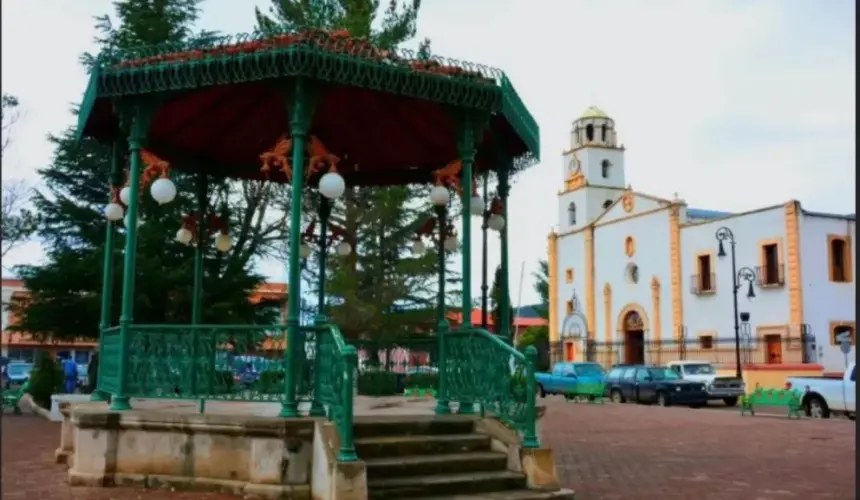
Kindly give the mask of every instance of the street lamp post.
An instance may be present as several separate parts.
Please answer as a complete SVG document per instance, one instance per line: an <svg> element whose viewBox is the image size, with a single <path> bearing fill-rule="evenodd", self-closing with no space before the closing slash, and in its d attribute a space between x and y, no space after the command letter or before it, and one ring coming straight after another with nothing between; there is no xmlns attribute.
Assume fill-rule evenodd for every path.
<svg viewBox="0 0 860 500"><path fill-rule="evenodd" d="M736 242L732 231L726 227L722 227L717 230L715 237L718 241L718 257L722 258L726 256L723 242L728 241L730 245L731 253L733 305L733 310L735 341L736 375L738 378L742 378L740 345L740 324L738 306L738 291L742 285L743 280L748 283L748 289L747 298L752 300L755 296L754 289L755 271L748 267L736 268Z"/></svg>

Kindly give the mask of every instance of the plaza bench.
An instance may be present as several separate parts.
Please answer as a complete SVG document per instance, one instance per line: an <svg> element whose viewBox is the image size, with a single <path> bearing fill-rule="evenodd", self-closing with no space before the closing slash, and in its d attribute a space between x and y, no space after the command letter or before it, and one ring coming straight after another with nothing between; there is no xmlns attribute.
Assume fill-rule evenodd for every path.
<svg viewBox="0 0 860 500"><path fill-rule="evenodd" d="M14 414L21 414L21 410L19 404L22 397L29 390L29 378L22 385L14 389L7 388L2 391L2 411L4 411L8 408L12 408Z"/></svg>
<svg viewBox="0 0 860 500"><path fill-rule="evenodd" d="M579 383L571 390L565 391L564 395L565 401L572 401L576 402L584 399L590 404L598 403L602 405L605 401L605 383L601 382L595 382L593 383Z"/></svg>
<svg viewBox="0 0 860 500"><path fill-rule="evenodd" d="M749 412L751 416L755 416L756 408L764 406L787 408L788 413L787 418L801 418L801 402L802 394L797 389L772 389L756 388L752 393L742 396L740 400L740 405L741 417Z"/></svg>
<svg viewBox="0 0 860 500"><path fill-rule="evenodd" d="M436 392L434 388L427 388L409 387L404 390L404 397L413 397L424 398L426 397L431 398L435 398Z"/></svg>

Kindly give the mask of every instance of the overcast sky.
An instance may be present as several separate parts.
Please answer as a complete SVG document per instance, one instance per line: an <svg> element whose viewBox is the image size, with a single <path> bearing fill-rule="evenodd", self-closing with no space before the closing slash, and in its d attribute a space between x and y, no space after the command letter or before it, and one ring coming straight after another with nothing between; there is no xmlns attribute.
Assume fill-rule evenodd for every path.
<svg viewBox="0 0 860 500"><path fill-rule="evenodd" d="M797 199L808 209L842 213L855 212L855 2L851 0L713 0L424 0L417 38L431 37L434 53L500 67L507 72L541 127L542 163L518 178L510 198L511 278L515 305L521 264L525 262L524 304L535 301L530 274L546 253L546 235L556 222L562 150L566 147L571 122L589 105L597 104L615 119L620 141L626 146L626 176L634 189L667 198L676 192L694 208L736 211ZM80 100L88 77L78 63L80 53L93 50L93 16L113 11L110 0L2 0L2 91L19 96L23 113L3 162L2 179L23 178L38 187L36 169L49 163L52 152L45 135L60 132L73 122L69 107ZM206 0L199 27L228 33L248 31L254 26L253 5L268 7L268 0ZM41 260L41 245L35 241L10 253L3 266ZM274 280L286 281L286 268L280 262L263 262L260 268ZM491 249L490 269L499 262L495 245ZM475 296L479 293L479 276L473 273ZM478 251L473 266L480 268ZM472 240L480 245L477 229Z"/></svg>

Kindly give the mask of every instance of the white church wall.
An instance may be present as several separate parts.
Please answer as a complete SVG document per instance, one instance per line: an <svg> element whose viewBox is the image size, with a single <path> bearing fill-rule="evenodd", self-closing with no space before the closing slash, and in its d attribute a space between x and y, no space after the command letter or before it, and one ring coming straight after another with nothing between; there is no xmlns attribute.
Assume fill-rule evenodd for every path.
<svg viewBox="0 0 860 500"><path fill-rule="evenodd" d="M668 210L665 210L604 225L598 224L595 230L595 293L597 304L595 338L599 341L605 341L607 310L604 301L604 286L609 283L612 290L609 318L611 322L609 326L613 341L623 340L618 333L618 315L627 304L637 304L647 313L649 323L645 325L649 330L646 335L649 340L671 338L671 298L670 277L671 269L669 239L670 230ZM657 276L661 286L660 316L662 332L649 331L653 328L654 314L652 307L652 297L651 284L653 276ZM638 281L633 284L628 273L630 264L638 267ZM631 238L636 249L631 257L626 254L626 238Z"/></svg>
<svg viewBox="0 0 860 500"><path fill-rule="evenodd" d="M830 280L828 235L844 236L853 243L855 239L856 222L840 217L802 213L800 220L800 243L801 279L803 283L803 297L804 319L815 336L819 363L823 364L826 371L841 371L845 369L845 357L838 346L831 340L831 323L839 322L854 323L856 316L855 298L856 262L856 254L853 247L849 251L852 261L852 278L850 282L834 282ZM848 356L849 361L856 361L856 349L852 349Z"/></svg>
<svg viewBox="0 0 860 500"><path fill-rule="evenodd" d="M585 282L586 278L585 261L585 240L583 232L559 236L557 243L557 262L558 268L556 274L558 303L556 304L557 312L559 335L561 337L564 321L567 316L567 302L572 300L574 292L584 310L586 297ZM569 269L572 274L572 282L568 283L565 275Z"/></svg>
<svg viewBox="0 0 860 500"><path fill-rule="evenodd" d="M724 243L726 257L718 258L718 242L715 235L718 229L725 226L733 232L736 243L736 268L749 267L755 271L760 264L761 249L760 244L763 240L780 239L780 262L784 263L786 256L784 210L782 205L745 214L681 227L682 296L684 320L688 339L694 339L701 334L714 335L720 338L734 337L734 327L731 258L731 249L729 243ZM751 313L750 325L754 336L756 326L788 324L789 319L789 297L787 285L763 289L754 284L755 300L747 300L748 283L744 282L738 292L738 311ZM711 269L714 274L716 288L714 293L698 294L691 293L697 271L697 256L708 251L711 255Z"/></svg>

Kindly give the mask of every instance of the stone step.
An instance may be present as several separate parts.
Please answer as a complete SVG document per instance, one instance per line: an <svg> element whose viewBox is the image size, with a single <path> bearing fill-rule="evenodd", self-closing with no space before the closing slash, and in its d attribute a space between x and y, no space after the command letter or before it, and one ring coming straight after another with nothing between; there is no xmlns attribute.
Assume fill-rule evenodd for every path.
<svg viewBox="0 0 860 500"><path fill-rule="evenodd" d="M355 451L361 459L366 460L375 458L417 455L449 454L482 451L490 451L490 439L487 435L475 434L453 434L449 435L426 435L365 437L354 440Z"/></svg>
<svg viewBox="0 0 860 500"><path fill-rule="evenodd" d="M505 470L500 471L480 472L403 477L368 480L369 499L374 500L403 499L438 495L467 494L477 494L491 492L499 492L524 489L526 480L524 474Z"/></svg>
<svg viewBox="0 0 860 500"><path fill-rule="evenodd" d="M467 472L497 471L506 469L507 457L504 453L496 452L473 452L471 453L462 453L431 455L397 456L369 459L365 460L368 479L429 475L447 474Z"/></svg>
<svg viewBox="0 0 860 500"><path fill-rule="evenodd" d="M449 415L423 415L419 416L411 415L390 415L386 416L379 416L357 417L354 424L354 438L401 435L459 434L473 433L474 429L475 417L471 416Z"/></svg>
<svg viewBox="0 0 860 500"><path fill-rule="evenodd" d="M546 491L523 489L505 491L471 494L457 494L441 496L427 497L422 497L422 500L574 500L575 496L573 491L568 489L562 489L555 491Z"/></svg>

